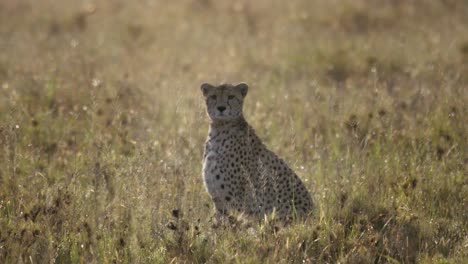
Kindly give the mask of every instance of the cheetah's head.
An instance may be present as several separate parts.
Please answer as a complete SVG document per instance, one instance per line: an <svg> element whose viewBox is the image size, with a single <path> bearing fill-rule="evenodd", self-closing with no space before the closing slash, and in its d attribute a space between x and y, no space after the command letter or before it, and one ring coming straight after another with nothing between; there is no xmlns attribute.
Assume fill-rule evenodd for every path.
<svg viewBox="0 0 468 264"><path fill-rule="evenodd" d="M201 89L206 102L207 108L207 112L210 118L214 121L227 121L236 119L242 116L243 102L248 90L248 85L244 83L241 83L237 85L223 84L218 86L214 86L207 83L201 84Z"/></svg>

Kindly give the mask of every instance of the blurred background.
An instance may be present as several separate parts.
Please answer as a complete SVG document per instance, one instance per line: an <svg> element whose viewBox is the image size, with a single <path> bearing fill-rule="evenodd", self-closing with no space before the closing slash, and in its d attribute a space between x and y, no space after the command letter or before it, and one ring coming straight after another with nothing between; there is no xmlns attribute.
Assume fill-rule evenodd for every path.
<svg viewBox="0 0 468 264"><path fill-rule="evenodd" d="M163 263L239 262L414 263L461 263L467 260L467 188L468 16L468 2L461 0L371 0L217 1L212 0L138 1L104 1L0 0L0 263L30 262ZM319 204L316 215L309 222L277 232L270 232L267 223L245 229L215 230L210 227L211 203L201 181L201 160L208 123L199 86L203 83L246 82L250 87L245 104L245 116L268 146L286 160L304 180Z"/></svg>

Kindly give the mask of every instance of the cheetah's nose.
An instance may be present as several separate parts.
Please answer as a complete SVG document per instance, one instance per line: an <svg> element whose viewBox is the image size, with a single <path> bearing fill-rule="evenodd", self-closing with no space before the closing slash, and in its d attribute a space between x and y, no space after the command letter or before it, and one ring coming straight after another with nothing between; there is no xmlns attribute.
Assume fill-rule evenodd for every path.
<svg viewBox="0 0 468 264"><path fill-rule="evenodd" d="M222 112L227 108L223 106L220 106L216 108L221 112Z"/></svg>

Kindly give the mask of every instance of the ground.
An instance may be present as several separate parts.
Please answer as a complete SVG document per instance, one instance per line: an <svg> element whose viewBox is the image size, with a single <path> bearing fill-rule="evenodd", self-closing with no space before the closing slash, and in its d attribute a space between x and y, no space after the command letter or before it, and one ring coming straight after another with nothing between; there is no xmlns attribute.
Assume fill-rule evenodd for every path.
<svg viewBox="0 0 468 264"><path fill-rule="evenodd" d="M468 6L465 1L448 0L378 1L363 0L325 1L242 1L183 0L177 1L49 1L3 0L0 7L0 262L119 263L302 263L463 263L468 261L467 181L468 103ZM304 181L318 205L316 215L304 223L278 229L267 222L248 226L240 225L213 229L209 217L213 209L202 182L201 161L208 124L199 88L201 83L238 82L249 82L250 89L245 105L245 116L268 146L286 160Z"/></svg>

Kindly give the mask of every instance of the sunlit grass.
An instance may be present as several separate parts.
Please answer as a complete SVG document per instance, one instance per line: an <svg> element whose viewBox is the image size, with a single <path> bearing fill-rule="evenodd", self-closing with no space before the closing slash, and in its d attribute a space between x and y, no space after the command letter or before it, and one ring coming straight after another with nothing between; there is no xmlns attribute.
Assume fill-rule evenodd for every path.
<svg viewBox="0 0 468 264"><path fill-rule="evenodd" d="M462 263L468 261L467 207L468 185L466 174L467 159L468 45L467 5L460 1L392 1L376 4L371 1L196 1L183 0L164 3L157 1L92 3L45 1L0 1L0 181L0 262L119 263L391 263ZM245 102L245 117L269 147L285 159L304 181L317 203L316 214L305 222L282 228L267 221L259 223L236 221L216 229L211 226L212 205L201 179L201 158L208 125L199 88L202 82L235 82L246 81L251 88Z"/></svg>

